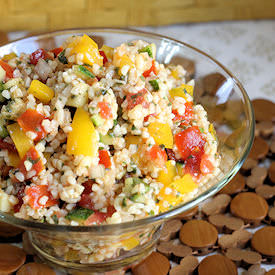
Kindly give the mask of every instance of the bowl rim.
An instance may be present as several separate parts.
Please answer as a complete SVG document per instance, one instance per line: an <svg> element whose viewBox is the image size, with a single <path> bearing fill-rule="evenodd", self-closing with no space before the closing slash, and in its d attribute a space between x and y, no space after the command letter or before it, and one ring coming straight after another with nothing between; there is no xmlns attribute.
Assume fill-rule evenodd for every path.
<svg viewBox="0 0 275 275"><path fill-rule="evenodd" d="M36 35L28 36L24 38L14 40L9 43L0 46L0 50L17 42L27 42L28 40L48 38L54 36L77 33L112 32L127 34L138 35L145 37L166 40L185 47L207 58L213 62L231 77L234 83L240 89L244 101L244 105L247 109L246 111L250 119L248 123L249 134L249 138L244 147L238 161L234 165L232 169L224 176L222 180L205 191L198 196L187 202L172 209L154 216L152 216L132 221L115 224L111 224L84 226L61 225L45 223L18 218L10 214L0 211L0 220L20 227L30 229L34 231L43 231L91 233L105 234L107 231L112 233L130 230L152 224L164 222L164 221L192 208L218 191L237 173L245 159L247 157L252 146L254 135L255 123L253 107L248 95L239 80L223 65L213 57L201 50L185 42L163 35L149 32L132 28L97 27L85 27L83 28L73 28L40 33Z"/></svg>

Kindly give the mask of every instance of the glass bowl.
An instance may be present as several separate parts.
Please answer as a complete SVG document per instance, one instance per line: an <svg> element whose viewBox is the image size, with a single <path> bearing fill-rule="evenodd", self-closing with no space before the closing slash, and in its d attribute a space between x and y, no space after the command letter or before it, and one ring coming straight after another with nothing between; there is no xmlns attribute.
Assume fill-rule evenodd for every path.
<svg viewBox="0 0 275 275"><path fill-rule="evenodd" d="M89 28L85 29L76 29L53 32L18 40L0 47L0 57L14 51L17 55L22 52L31 53L39 48L52 49L59 46L69 36L87 33L100 45L103 43L113 47L117 46L123 42L140 39L156 44L157 48L156 59L161 63L169 63L182 64L189 72L188 78L195 78L195 88L194 95L196 102L202 104L208 113L209 119L214 124L219 142L218 150L221 157L220 173L214 178L190 200L164 213L135 221L118 224L87 226L67 226L46 224L17 218L9 214L0 212L0 220L21 227L27 231L36 253L46 262L70 273L79 272L102 272L122 268L139 261L146 256L154 249L159 237L164 221L192 208L218 191L231 179L240 168L252 145L254 132L254 116L249 98L241 84L224 66L207 54L185 43L163 36L145 32L122 29L104 28ZM191 61L195 62L195 72L194 72Z"/></svg>

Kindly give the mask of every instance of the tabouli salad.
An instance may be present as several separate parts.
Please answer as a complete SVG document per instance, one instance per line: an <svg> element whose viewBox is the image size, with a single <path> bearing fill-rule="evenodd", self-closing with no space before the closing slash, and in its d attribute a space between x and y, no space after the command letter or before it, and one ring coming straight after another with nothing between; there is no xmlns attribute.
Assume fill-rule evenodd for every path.
<svg viewBox="0 0 275 275"><path fill-rule="evenodd" d="M156 59L156 46L140 40L124 43L114 49L104 44L99 50L97 44L87 35L69 37L60 48L46 50L41 48L30 54L21 53L18 57L14 52L4 56L0 59L0 100L1 104L0 123L0 211L12 213L16 217L54 224L71 225L87 225L117 223L138 219L164 212L195 196L200 188L206 187L209 179L217 174L220 161L214 127L207 119L207 114L201 105L196 105L193 100L194 81L185 82L185 69L179 65L161 65Z"/></svg>

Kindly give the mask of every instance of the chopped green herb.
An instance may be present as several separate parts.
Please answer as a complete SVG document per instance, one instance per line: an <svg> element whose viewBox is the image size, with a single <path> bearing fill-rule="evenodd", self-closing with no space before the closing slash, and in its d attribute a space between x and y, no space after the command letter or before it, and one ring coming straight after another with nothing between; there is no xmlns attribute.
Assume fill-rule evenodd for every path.
<svg viewBox="0 0 275 275"><path fill-rule="evenodd" d="M118 123L117 119L114 119L113 121L113 125L116 126Z"/></svg>
<svg viewBox="0 0 275 275"><path fill-rule="evenodd" d="M64 217L69 220L75 220L77 221L82 220L86 220L90 215L94 213L94 211L89 209L79 208L75 208L77 209L74 209Z"/></svg>
<svg viewBox="0 0 275 275"><path fill-rule="evenodd" d="M134 46L134 43L130 42L126 45L130 46Z"/></svg>
<svg viewBox="0 0 275 275"><path fill-rule="evenodd" d="M125 207L127 206L127 202L126 204L127 199L124 197L122 201L122 206Z"/></svg>
<svg viewBox="0 0 275 275"><path fill-rule="evenodd" d="M53 215L52 218L55 224L58 224L58 219L56 215Z"/></svg>
<svg viewBox="0 0 275 275"><path fill-rule="evenodd" d="M133 129L133 131L137 129L134 125L133 125L131 129L132 131Z"/></svg>
<svg viewBox="0 0 275 275"><path fill-rule="evenodd" d="M107 92L107 90L102 89L101 91L102 95L105 95Z"/></svg>
<svg viewBox="0 0 275 275"><path fill-rule="evenodd" d="M199 129L201 133L204 133L204 130L201 126Z"/></svg>
<svg viewBox="0 0 275 275"><path fill-rule="evenodd" d="M172 103L170 102L169 101L168 106L172 106Z"/></svg>
<svg viewBox="0 0 275 275"><path fill-rule="evenodd" d="M149 45L143 48L138 51L140 53L147 52L149 56L149 57L153 58L153 53L151 45Z"/></svg>
<svg viewBox="0 0 275 275"><path fill-rule="evenodd" d="M153 210L152 209L149 213L149 215L153 216L155 214Z"/></svg>
<svg viewBox="0 0 275 275"><path fill-rule="evenodd" d="M161 149L165 150L163 149L165 149L165 145L164 144L160 144L162 145L159 145Z"/></svg>
<svg viewBox="0 0 275 275"><path fill-rule="evenodd" d="M142 74L140 77L142 81L145 81L145 78Z"/></svg>
<svg viewBox="0 0 275 275"><path fill-rule="evenodd" d="M193 157L192 153L191 155L188 156L187 159L192 159Z"/></svg>
<svg viewBox="0 0 275 275"><path fill-rule="evenodd" d="M95 78L95 77L88 69L81 65L80 64L78 68L80 72L91 78Z"/></svg>
<svg viewBox="0 0 275 275"><path fill-rule="evenodd" d="M65 50L64 50L58 55L58 59L61 63L65 64L68 64L68 61L65 55Z"/></svg>
<svg viewBox="0 0 275 275"><path fill-rule="evenodd" d="M32 163L32 165L36 164L36 162L37 164L40 159L41 158L38 158L34 160L32 158L28 157L27 160Z"/></svg>
<svg viewBox="0 0 275 275"><path fill-rule="evenodd" d="M152 87L154 91L158 91L159 89L159 85L157 80L155 79L153 80L149 80L149 82Z"/></svg>

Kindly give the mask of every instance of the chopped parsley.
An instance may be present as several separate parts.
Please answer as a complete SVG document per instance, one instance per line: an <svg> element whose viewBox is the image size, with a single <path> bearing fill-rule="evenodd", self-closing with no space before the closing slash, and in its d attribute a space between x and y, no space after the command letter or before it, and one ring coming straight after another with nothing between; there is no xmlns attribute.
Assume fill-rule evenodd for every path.
<svg viewBox="0 0 275 275"><path fill-rule="evenodd" d="M56 215L53 215L52 218L55 224L58 224L58 219Z"/></svg>
<svg viewBox="0 0 275 275"><path fill-rule="evenodd" d="M40 158L38 158L34 160L32 158L28 157L27 158L27 159L30 163L31 161L32 166L33 165L39 162Z"/></svg>
<svg viewBox="0 0 275 275"><path fill-rule="evenodd" d="M65 50L64 50L58 55L58 59L61 63L65 64L68 64L68 61L65 55Z"/></svg>
<svg viewBox="0 0 275 275"><path fill-rule="evenodd" d="M157 80L155 79L153 80L149 80L149 82L152 87L154 91L158 91L159 89L159 85Z"/></svg>

